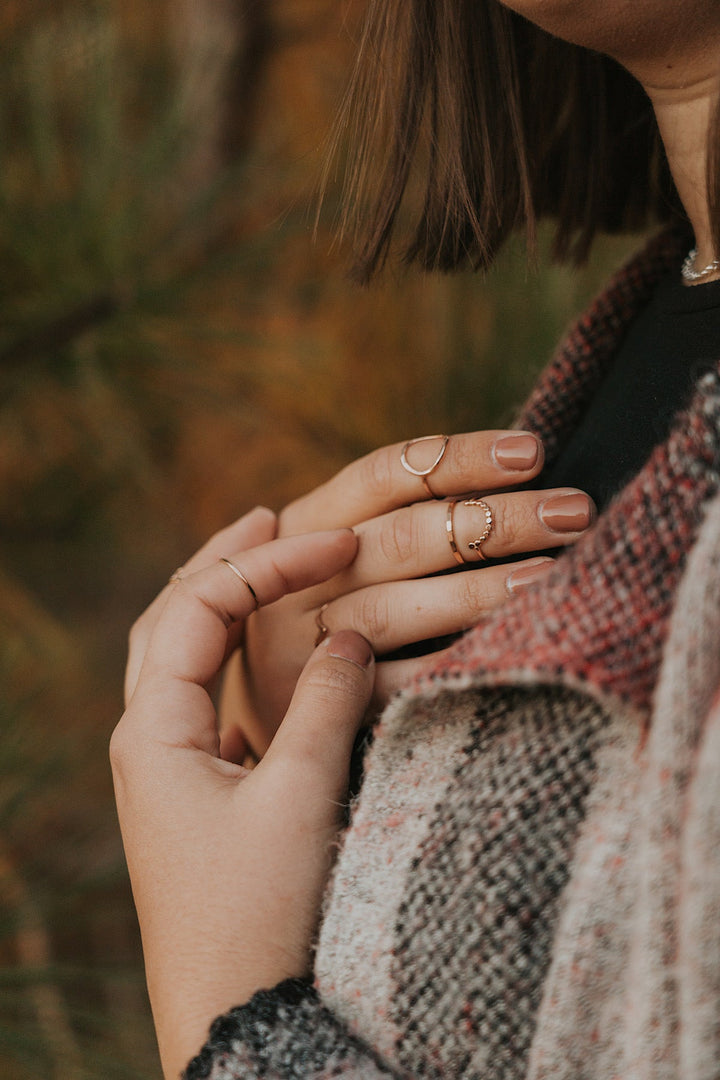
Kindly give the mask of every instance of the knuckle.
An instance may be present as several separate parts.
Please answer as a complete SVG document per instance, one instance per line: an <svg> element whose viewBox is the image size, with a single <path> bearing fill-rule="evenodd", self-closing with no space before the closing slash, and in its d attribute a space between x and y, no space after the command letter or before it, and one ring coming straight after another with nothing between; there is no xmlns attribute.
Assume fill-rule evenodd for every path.
<svg viewBox="0 0 720 1080"><path fill-rule="evenodd" d="M464 612L471 613L477 610L481 603L484 590L481 581L482 571L468 571L456 576L460 579L457 584L457 603Z"/></svg>
<svg viewBox="0 0 720 1080"><path fill-rule="evenodd" d="M461 489L465 487L472 488L474 480L478 470L478 455L477 450L473 448L468 439L460 437L456 437L450 440L447 455L450 459L453 476L456 482L454 486Z"/></svg>
<svg viewBox="0 0 720 1080"><path fill-rule="evenodd" d="M392 496L397 486L395 454L391 454L390 448L385 447L370 454L361 459L357 464L359 471L359 478L363 488L370 496L385 500Z"/></svg>
<svg viewBox="0 0 720 1080"><path fill-rule="evenodd" d="M315 701L328 706L337 707L338 699L358 701L366 697L365 685L366 681L361 670L355 665L346 661L329 659L326 662L319 664L307 673L305 686L312 694Z"/></svg>
<svg viewBox="0 0 720 1080"><path fill-rule="evenodd" d="M357 598L357 608L356 617L353 621L360 631L371 643L375 647L384 642L387 636L387 630L390 623L390 615L387 600L382 593L372 589L361 592Z"/></svg>
<svg viewBox="0 0 720 1080"><path fill-rule="evenodd" d="M290 593L293 585L287 572L276 558L271 558L271 564L272 570L276 578L282 594L283 595Z"/></svg>
<svg viewBox="0 0 720 1080"><path fill-rule="evenodd" d="M506 498L498 501L493 506L495 539L503 545L512 547L520 543L529 532L534 523L532 512L523 499Z"/></svg>
<svg viewBox="0 0 720 1080"><path fill-rule="evenodd" d="M219 619L228 630L235 620L233 613L222 597L214 597L208 594L203 586L193 588L188 594L188 612L193 610L192 605L204 607L214 619Z"/></svg>
<svg viewBox="0 0 720 1080"><path fill-rule="evenodd" d="M479 615L493 605L493 598L489 574L484 568L455 575L460 579L457 584L457 603L460 611L471 617Z"/></svg>
<svg viewBox="0 0 720 1080"><path fill-rule="evenodd" d="M385 559L391 563L404 563L411 559L418 546L418 538L415 517L411 509L407 508L396 512L388 516L381 529L379 539L380 550Z"/></svg>

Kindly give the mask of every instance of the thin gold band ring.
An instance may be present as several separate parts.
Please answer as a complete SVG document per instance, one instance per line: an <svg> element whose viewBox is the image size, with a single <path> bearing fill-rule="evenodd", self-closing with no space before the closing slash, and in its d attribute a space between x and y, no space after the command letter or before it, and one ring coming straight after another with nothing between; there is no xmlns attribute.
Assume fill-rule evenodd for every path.
<svg viewBox="0 0 720 1080"><path fill-rule="evenodd" d="M260 602L254 589L245 575L232 561L224 557L220 557L219 561L223 563L242 581L249 591L255 604L255 611L260 607Z"/></svg>

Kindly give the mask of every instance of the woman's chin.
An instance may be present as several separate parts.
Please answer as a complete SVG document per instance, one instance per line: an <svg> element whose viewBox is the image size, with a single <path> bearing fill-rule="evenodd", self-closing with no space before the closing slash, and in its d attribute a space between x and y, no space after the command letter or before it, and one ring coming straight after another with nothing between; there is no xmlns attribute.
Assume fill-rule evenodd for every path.
<svg viewBox="0 0 720 1080"><path fill-rule="evenodd" d="M720 38L720 4L715 0L624 0L499 0L503 5L551 34L568 42L611 56L639 77L655 61L682 65L707 52L709 39L713 38L713 26L717 32L716 41Z"/></svg>

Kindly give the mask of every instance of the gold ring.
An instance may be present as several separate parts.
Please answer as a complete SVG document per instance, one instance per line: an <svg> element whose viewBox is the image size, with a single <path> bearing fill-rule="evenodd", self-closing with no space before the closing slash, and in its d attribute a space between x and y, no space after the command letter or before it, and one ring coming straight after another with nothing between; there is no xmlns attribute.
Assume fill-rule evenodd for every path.
<svg viewBox="0 0 720 1080"><path fill-rule="evenodd" d="M173 585L179 583L182 579L184 568L184 566L179 566L173 573L168 580L168 584Z"/></svg>
<svg viewBox="0 0 720 1080"><path fill-rule="evenodd" d="M323 616L328 606L328 603L324 603L317 613L315 619L318 629L318 633L315 640L314 645L316 648L329 635L330 631L323 621Z"/></svg>
<svg viewBox="0 0 720 1080"><path fill-rule="evenodd" d="M485 561L486 557L482 550L482 546L488 539L492 531L493 525L493 516L491 508L483 498L471 498L463 503L464 506L471 507L479 507L484 511L485 517L485 526L480 536L468 543L468 548L479 556L480 560Z"/></svg>
<svg viewBox="0 0 720 1080"><path fill-rule="evenodd" d="M405 471L420 478L427 493L432 498L439 498L430 487L427 479L440 464L445 454L449 440L449 435L438 434L411 439L405 444L401 452L401 464ZM407 452L412 445L429 441L434 441L438 439L442 440L440 449L434 461L428 468L420 470L411 465L407 459Z"/></svg>
<svg viewBox="0 0 720 1080"><path fill-rule="evenodd" d="M458 500L451 500L448 504L446 519L446 530L448 535L448 539L452 553L457 563L464 564L466 561L460 552L457 545L454 532L454 511L457 504Z"/></svg>
<svg viewBox="0 0 720 1080"><path fill-rule="evenodd" d="M493 527L493 517L491 507L481 498L472 498L462 502L464 506L473 507L477 506L483 509L485 516L485 526L480 536L468 543L468 548L479 556L479 561L485 561L486 557L482 551L482 547L489 537ZM446 518L446 530L450 547L457 564L466 564L475 560L466 559L458 547L454 530L454 514L456 505L461 500L453 500L448 503Z"/></svg>
<svg viewBox="0 0 720 1080"><path fill-rule="evenodd" d="M220 557L219 561L223 563L242 581L249 591L255 604L255 611L260 607L260 603L254 589L244 574L235 564L225 557Z"/></svg>

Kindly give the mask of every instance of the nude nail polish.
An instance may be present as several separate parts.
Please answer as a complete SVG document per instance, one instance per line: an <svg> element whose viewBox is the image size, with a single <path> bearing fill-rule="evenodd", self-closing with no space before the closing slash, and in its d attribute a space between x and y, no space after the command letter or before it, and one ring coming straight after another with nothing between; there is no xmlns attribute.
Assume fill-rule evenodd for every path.
<svg viewBox="0 0 720 1080"><path fill-rule="evenodd" d="M539 443L534 435L522 432L505 435L497 439L492 448L492 453L495 463L503 469L521 471L525 471L534 467L537 462L540 450Z"/></svg>
<svg viewBox="0 0 720 1080"><path fill-rule="evenodd" d="M573 532L585 530L592 522L594 518L594 507L590 499L585 495L579 492L571 492L550 497L541 504L538 511L542 523L549 529L556 532Z"/></svg>
<svg viewBox="0 0 720 1080"><path fill-rule="evenodd" d="M369 666L373 657L372 649L367 641L357 633L345 630L340 630L327 639L326 645L329 655L337 659L342 659L350 662L364 669Z"/></svg>
<svg viewBox="0 0 720 1080"><path fill-rule="evenodd" d="M510 573L506 580L506 591L511 595L519 592L533 584L545 576L554 562L552 558L543 557L528 562L523 566Z"/></svg>

